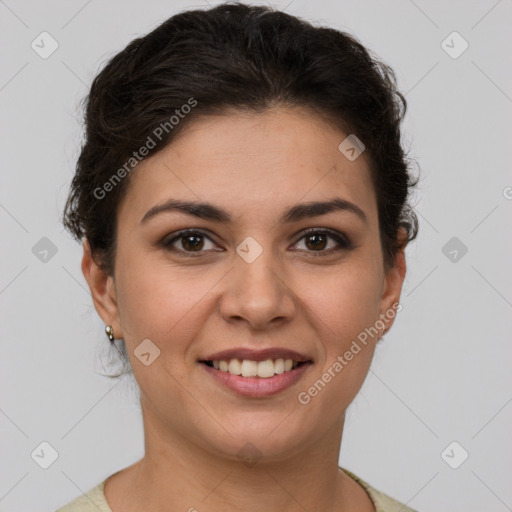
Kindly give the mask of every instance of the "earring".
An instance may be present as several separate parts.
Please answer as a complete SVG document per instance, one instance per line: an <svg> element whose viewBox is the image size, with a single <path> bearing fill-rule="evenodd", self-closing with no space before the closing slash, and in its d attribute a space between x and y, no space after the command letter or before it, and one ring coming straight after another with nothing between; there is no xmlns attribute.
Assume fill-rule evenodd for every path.
<svg viewBox="0 0 512 512"><path fill-rule="evenodd" d="M110 341L113 342L114 340L114 332L112 326L108 325L105 327L105 331Z"/></svg>

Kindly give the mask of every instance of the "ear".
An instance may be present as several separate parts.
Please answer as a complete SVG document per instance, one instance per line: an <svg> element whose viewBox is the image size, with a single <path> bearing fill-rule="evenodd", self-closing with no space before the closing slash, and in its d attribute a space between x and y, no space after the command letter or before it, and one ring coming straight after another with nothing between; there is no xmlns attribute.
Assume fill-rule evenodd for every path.
<svg viewBox="0 0 512 512"><path fill-rule="evenodd" d="M84 251L81 266L83 274L89 286L94 304L96 310L106 325L112 325L115 338L123 338L123 332L120 324L115 285L113 277L107 274L96 262L93 258L90 245L86 237L83 246Z"/></svg>
<svg viewBox="0 0 512 512"><path fill-rule="evenodd" d="M381 300L381 316L386 326L386 332L389 331L394 322L395 314L389 314L390 311L397 312L397 305L400 299L403 282L406 274L406 267L405 250L407 243L407 231L402 227L400 227L397 234L398 240L398 249L393 267L387 270L385 278Z"/></svg>

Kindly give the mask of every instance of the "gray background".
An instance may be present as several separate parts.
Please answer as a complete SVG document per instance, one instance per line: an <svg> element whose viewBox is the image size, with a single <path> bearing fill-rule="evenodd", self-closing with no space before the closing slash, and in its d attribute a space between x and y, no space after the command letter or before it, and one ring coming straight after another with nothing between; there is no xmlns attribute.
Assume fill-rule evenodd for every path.
<svg viewBox="0 0 512 512"><path fill-rule="evenodd" d="M420 511L493 512L512 510L512 425L511 347L512 317L511 228L512 199L511 147L512 77L510 61L512 6L510 0L431 2L417 0L371 1L286 0L272 5L310 20L349 31L394 67L410 105L405 125L406 143L422 169L422 180L414 201L420 220L420 236L407 250L408 268L397 322L381 343L363 388L348 412L340 463L380 489ZM0 294L2 349L0 360L0 416L1 438L0 511L52 511L143 455L143 434L140 412L129 380L114 381L97 374L105 372L107 341L80 269L82 249L58 223L81 142L80 102L101 65L133 39L182 9L207 4L179 1L28 1L0 0L2 63L0 70L1 152L0 222L2 231ZM46 30L60 45L52 55L43 60L30 46ZM31 455L45 440L58 452L58 459L44 470ZM465 52L453 59L441 44L455 30L470 44ZM40 240L46 236L58 251L41 262ZM451 35L447 40L451 53L459 53L464 42ZM460 464L462 449L470 455L456 470L449 466Z"/></svg>

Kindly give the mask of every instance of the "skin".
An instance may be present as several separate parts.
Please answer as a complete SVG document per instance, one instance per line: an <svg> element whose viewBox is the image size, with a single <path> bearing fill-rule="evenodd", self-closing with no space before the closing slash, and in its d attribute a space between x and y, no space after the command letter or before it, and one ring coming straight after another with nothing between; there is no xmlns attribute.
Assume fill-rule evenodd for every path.
<svg viewBox="0 0 512 512"><path fill-rule="evenodd" d="M116 339L124 337L134 374L140 388L145 437L145 457L107 479L104 493L113 512L183 510L301 511L305 510L375 511L365 490L338 468L345 413L367 376L379 336L375 336L306 406L298 402L297 394L308 389L351 345L352 341L398 303L406 271L404 230L396 233L402 245L393 268L385 271L380 243L376 199L365 154L350 162L337 148L346 136L308 109L277 107L258 115L233 112L193 120L168 147L142 161L132 174L127 193L118 209L117 249L114 276L106 275L95 262L85 240L82 270L91 290L95 308L105 323L113 326ZM295 385L270 398L247 398L220 386L197 361L216 351L242 346L252 348L287 347L308 355L315 362ZM180 212L165 212L142 224L141 219L150 208L170 198L211 202L232 214L233 224L207 221ZM285 225L276 222L286 208L297 203L328 200L336 197L353 202L365 212L367 223L348 211L337 211ZM356 248L328 251L338 244L330 237L319 247L302 232L308 228L329 228L348 236ZM198 254L183 238L174 242L175 253L159 244L186 227L204 231ZM139 343L148 338L160 349L160 356L147 367L133 354ZM248 235L258 241L264 252L249 264L235 250ZM245 464L236 454L250 441L262 456L254 465Z"/></svg>

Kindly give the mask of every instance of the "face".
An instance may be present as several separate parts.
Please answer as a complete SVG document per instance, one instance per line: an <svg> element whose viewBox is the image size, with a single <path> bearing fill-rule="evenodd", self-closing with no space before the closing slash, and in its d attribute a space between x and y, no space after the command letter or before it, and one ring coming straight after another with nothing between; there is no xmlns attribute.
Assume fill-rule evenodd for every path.
<svg viewBox="0 0 512 512"><path fill-rule="evenodd" d="M351 162L337 147L347 137L310 111L280 108L261 114L232 113L195 119L167 148L143 161L133 173L127 193L118 209L117 249L114 278L103 275L86 253L83 266L98 311L105 323L113 326L116 338L124 338L135 377L139 385L145 420L162 434L181 438L218 455L234 459L248 442L259 452L275 459L306 450L342 423L344 412L359 390L369 369L378 336L367 335L381 330L383 316L388 330L392 324L405 272L403 253L398 255L397 266L385 273L379 236L377 204L364 153ZM292 350L306 359L296 368L282 373L280 363L259 365L260 371L281 372L270 378L236 376L207 364L217 352L243 349L245 372L252 372L260 359L301 359L284 352L261 354L264 349ZM197 216L180 209L155 209L171 200L208 203L216 209L196 209ZM342 207L327 209L294 208L305 203L334 202ZM236 374L237 364L228 366Z"/></svg>

